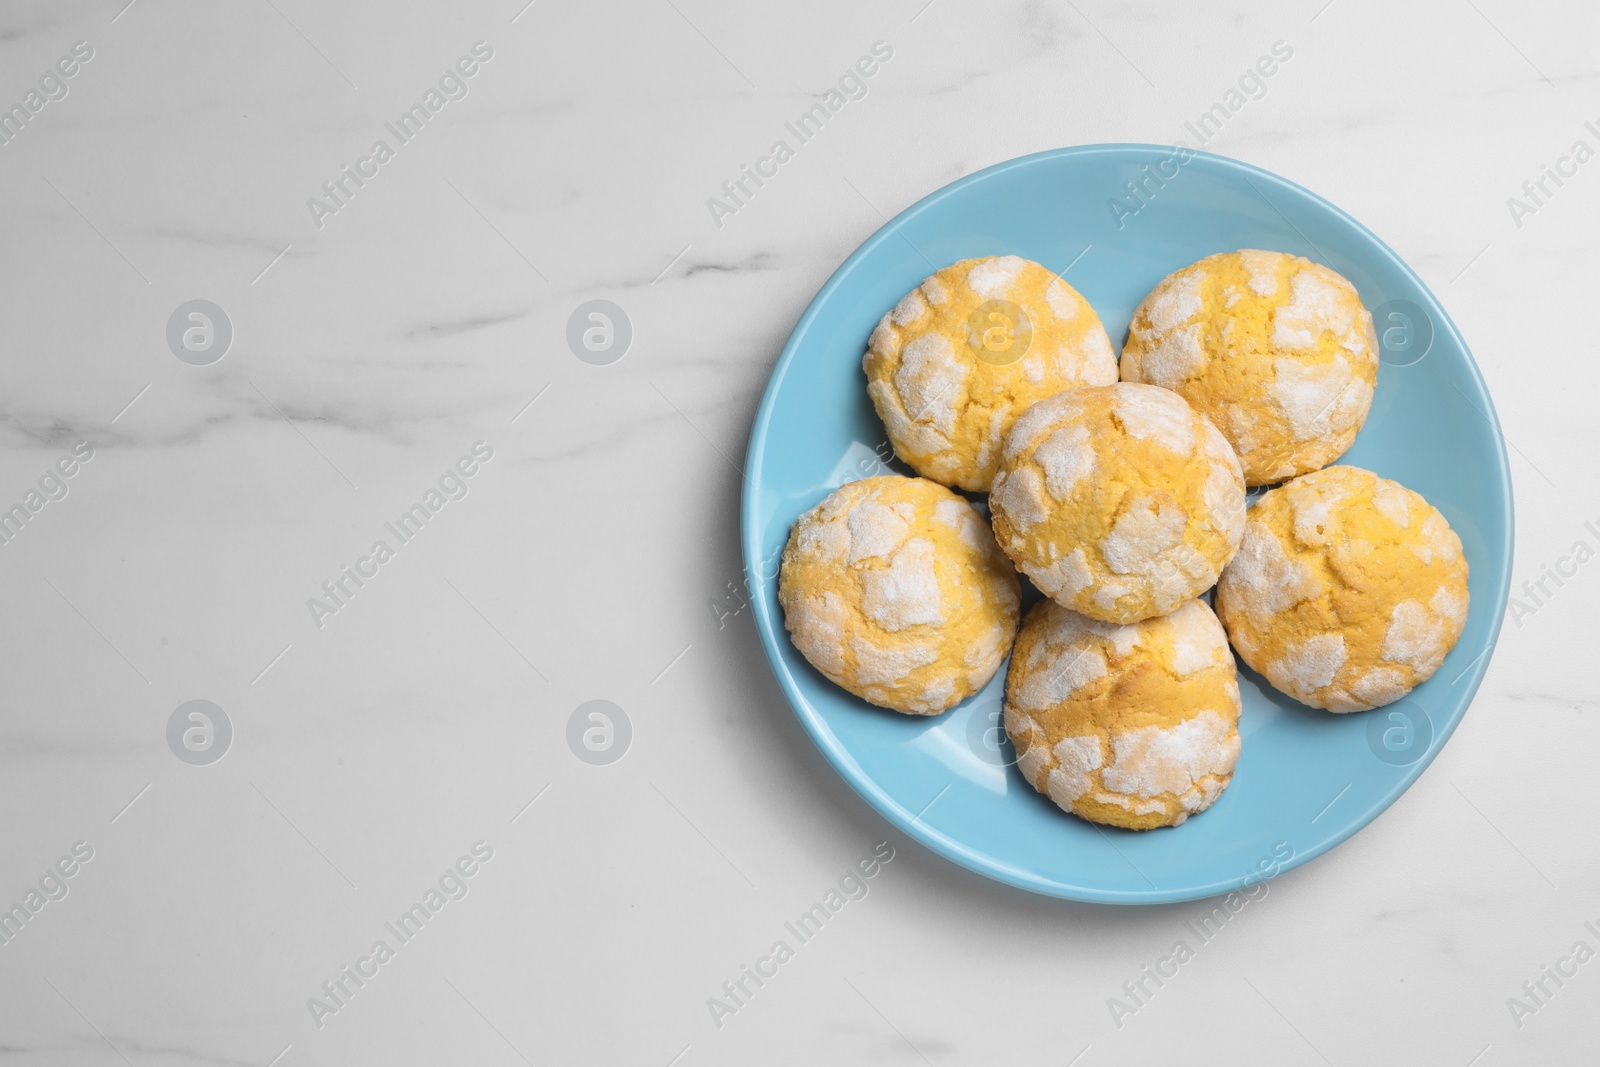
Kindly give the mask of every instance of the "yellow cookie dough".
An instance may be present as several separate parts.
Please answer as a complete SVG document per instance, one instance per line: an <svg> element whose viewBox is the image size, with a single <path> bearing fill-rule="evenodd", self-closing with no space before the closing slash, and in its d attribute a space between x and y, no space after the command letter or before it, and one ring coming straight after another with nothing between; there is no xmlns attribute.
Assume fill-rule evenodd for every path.
<svg viewBox="0 0 1600 1067"><path fill-rule="evenodd" d="M1097 314L1078 292L1040 264L1010 255L961 261L930 276L886 314L872 332L863 361L870 396L898 456L924 477L974 492L989 491L1003 437L1015 418L1034 402L1081 384L1105 385L1117 380L1117 363L1108 337Z"/></svg>
<svg viewBox="0 0 1600 1067"><path fill-rule="evenodd" d="M1262 495L1249 512L1241 549L1220 577L1215 607L1242 659L1279 690L1308 705L1337 713L1364 710L1395 702L1435 672L1462 632L1468 609L1468 569L1459 538L1442 515L1419 494L1362 469L1340 465L1305 475Z"/></svg>
<svg viewBox="0 0 1600 1067"><path fill-rule="evenodd" d="M1007 680L1004 724L1019 756L1018 767L1031 784L1063 809L1094 822L1135 829L1175 826L1212 805L1230 781L1242 745L1237 726L1241 706L1233 659L1218 619L1201 600L1189 600L1170 615L1129 625L1099 623L1046 600L1031 609L1018 637Z"/></svg>
<svg viewBox="0 0 1600 1067"><path fill-rule="evenodd" d="M796 522L782 558L778 595L793 643L811 664L836 684L874 704L910 714L928 715L942 712L986 685L1009 650L1019 622L1019 583L981 514L965 499L942 486L923 479L888 474L843 485Z"/></svg>
<svg viewBox="0 0 1600 1067"><path fill-rule="evenodd" d="M1047 596L1085 615L1108 622L1129 623L1168 613L1211 586L1238 546L1244 523L1245 489L1237 457L1217 428L1175 392L1147 385L1122 383L1075 389L1036 404L1017 420L1006 440L990 500L995 532L1001 547Z"/></svg>
<svg viewBox="0 0 1600 1067"><path fill-rule="evenodd" d="M1352 284L1331 269L1297 256L1272 251L1242 250L1208 257L1168 276L1148 295L1135 312L1121 360L1121 379L1174 389L1215 422L1239 454L1247 485L1268 484L1325 467L1348 449L1368 415L1378 368L1378 348L1371 317Z"/></svg>

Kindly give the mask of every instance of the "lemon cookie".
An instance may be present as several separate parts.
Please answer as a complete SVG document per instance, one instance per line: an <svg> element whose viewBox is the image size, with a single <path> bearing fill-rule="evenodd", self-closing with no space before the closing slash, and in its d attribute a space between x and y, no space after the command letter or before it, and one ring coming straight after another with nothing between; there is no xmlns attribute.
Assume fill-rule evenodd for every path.
<svg viewBox="0 0 1600 1067"><path fill-rule="evenodd" d="M1245 487L1236 455L1216 427L1175 392L1147 385L1122 383L1072 390L1037 404L1016 421L1006 440L990 500L996 537L1008 556L1046 594L1064 606L1102 621L1126 623L1168 613L1211 586L1238 546L1244 523Z"/></svg>
<svg viewBox="0 0 1600 1067"><path fill-rule="evenodd" d="M1439 511L1416 492L1360 468L1340 465L1302 476L1262 495L1250 510L1241 548L1222 575L1215 597L1217 610L1241 659L1281 691L1306 704L1335 712L1361 711L1394 702L1432 675L1461 635L1468 608L1468 568L1459 538Z"/></svg>
<svg viewBox="0 0 1600 1067"><path fill-rule="evenodd" d="M792 641L809 662L833 682L876 705L911 714L939 714L985 686L1009 651L1019 622L1019 583L981 514L968 501L944 487L923 479L889 474L843 485L796 522L782 558L778 593Z"/></svg>
<svg viewBox="0 0 1600 1067"><path fill-rule="evenodd" d="M1121 361L1121 379L1175 389L1217 424L1239 455L1248 485L1267 484L1322 468L1348 450L1369 412L1378 369L1378 348L1371 317L1352 284L1331 269L1301 257L1271 251L1244 250L1207 257L1171 275L1158 284L1135 311Z"/></svg>
<svg viewBox="0 0 1600 1067"><path fill-rule="evenodd" d="M1005 726L1019 757L1017 767L1035 788L1065 810L1091 821L1135 830L1177 825L1211 805L1230 782L1241 747L1238 722L1241 704L1234 663L1221 624L1204 602L1192 599L1167 616L1122 626L1092 620L1046 600L1031 609L1018 637L1007 680Z"/></svg>
<svg viewBox="0 0 1600 1067"><path fill-rule="evenodd" d="M1079 385L1105 385L1117 380L1117 364L1108 336L1097 314L1078 292L1040 264L1010 255L961 261L930 276L886 314L872 332L863 361L870 396L898 456L924 477L974 492L988 492L1004 436L1014 419L1034 402Z"/></svg>

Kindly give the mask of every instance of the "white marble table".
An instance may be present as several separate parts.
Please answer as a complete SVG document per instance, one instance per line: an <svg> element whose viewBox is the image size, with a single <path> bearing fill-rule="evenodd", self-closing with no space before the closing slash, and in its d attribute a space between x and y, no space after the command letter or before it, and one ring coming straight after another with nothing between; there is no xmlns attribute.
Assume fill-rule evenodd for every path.
<svg viewBox="0 0 1600 1067"><path fill-rule="evenodd" d="M776 5L693 0L377 3L14 0L0 11L0 107L19 103L1 149L0 507L24 506L0 551L8 654L0 658L0 907L39 905L0 948L0 1064L1040 1064L1558 1064L1593 1061L1600 962L1565 960L1578 940L1600 949L1600 862L1593 833L1598 565L1569 558L1577 541L1600 547L1594 330L1600 167L1572 145L1600 148L1599 14L1576 2L1117 4L950 0ZM1572 575L1508 624L1477 702L1443 755L1388 813L1335 852L1277 880L1161 987L1126 993L1208 906L1107 909L1031 897L963 871L894 833L827 768L786 709L738 596L738 464L762 385L789 329L819 284L888 215L955 177L1019 154L1076 142L1177 140L1280 41L1293 56L1210 132L1206 146L1304 182L1373 227L1434 286L1474 348L1510 440L1518 509L1516 585L1559 565ZM878 842L887 842L868 888L728 1015L706 1006ZM624 359L597 366L568 349L567 319L589 299L623 307L634 332ZM623 761L590 766L567 745L568 717L597 698L624 708L633 733ZM881 41L862 94L780 162L769 146ZM223 359L199 319L182 361L166 341L169 316L197 298L222 308L234 335ZM220 725L168 745L168 719L191 699L220 707L234 735L219 763ZM395 925L434 888L434 914ZM747 165L769 175L729 200Z"/></svg>

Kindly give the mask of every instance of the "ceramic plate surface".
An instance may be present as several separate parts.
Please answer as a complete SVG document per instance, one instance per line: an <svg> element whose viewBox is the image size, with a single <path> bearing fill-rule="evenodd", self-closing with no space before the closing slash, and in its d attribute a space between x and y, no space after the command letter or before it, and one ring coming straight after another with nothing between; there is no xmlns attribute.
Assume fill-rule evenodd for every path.
<svg viewBox="0 0 1600 1067"><path fill-rule="evenodd" d="M1006 162L957 181L910 207L864 243L828 280L793 331L767 386L748 447L741 540L760 634L776 676L800 720L834 768L886 819L936 852L987 876L1043 894L1095 902L1154 903L1201 898L1244 887L1323 854L1370 822L1416 780L1460 722L1487 667L1508 595L1512 546L1512 495L1506 456L1491 400L1461 336L1423 282L1379 239L1337 208L1294 183L1236 161L1195 152L1185 163L1168 146L1100 145L1057 150ZM909 717L875 708L829 683L790 645L776 596L776 565L794 520L842 483L904 467L895 461L866 392L860 357L877 320L927 274L963 258L1016 253L1057 271L1092 303L1119 350L1135 306L1163 276L1206 255L1240 248L1280 249L1329 265L1356 285L1381 337L1382 363L1369 420L1341 462L1369 469L1417 491L1443 512L1463 542L1470 569L1471 606L1463 635L1436 675L1396 705L1343 717L1301 707L1240 665L1242 751L1233 782L1214 806L1179 827L1140 833L1100 828L1062 812L1023 780L999 721L1005 666L985 690L937 718Z"/></svg>

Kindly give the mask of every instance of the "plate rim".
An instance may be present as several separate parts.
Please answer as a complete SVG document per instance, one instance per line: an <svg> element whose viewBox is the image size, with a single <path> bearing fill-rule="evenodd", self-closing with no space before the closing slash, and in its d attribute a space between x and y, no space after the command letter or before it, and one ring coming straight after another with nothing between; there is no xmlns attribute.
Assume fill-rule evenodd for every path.
<svg viewBox="0 0 1600 1067"><path fill-rule="evenodd" d="M1514 490L1504 437L1493 401L1470 347L1433 291L1402 257L1365 225L1325 198L1289 179L1232 157L1191 149L1192 157L1308 198L1370 241L1423 295L1441 330L1460 347L1482 413L1490 425L1503 493L1505 545L1499 564L1499 581L1490 598L1495 611L1488 634L1486 652L1470 665L1460 713L1441 730L1438 742L1347 828L1295 854L1264 879L1250 874L1179 889L1109 890L1050 882L971 851L963 843L923 823L864 772L802 696L777 647L776 618L764 595L758 522L750 471L760 469L777 394L799 347L822 310L859 261L893 235L899 226L959 191L1011 170L1058 160L1099 155L1171 155L1178 146L1119 142L1067 146L1023 155L991 165L938 188L900 211L867 237L829 276L793 327L767 379L748 440L740 505L740 538L745 572L763 651L793 713L838 775L891 825L926 848L985 877L1044 896L1090 903L1128 905L1173 903L1215 897L1285 873L1323 855L1371 824L1417 781L1443 749L1468 712L1497 649L1509 595L1515 540Z"/></svg>

